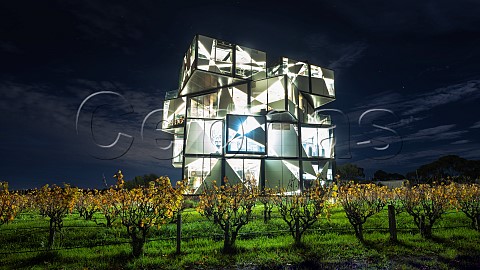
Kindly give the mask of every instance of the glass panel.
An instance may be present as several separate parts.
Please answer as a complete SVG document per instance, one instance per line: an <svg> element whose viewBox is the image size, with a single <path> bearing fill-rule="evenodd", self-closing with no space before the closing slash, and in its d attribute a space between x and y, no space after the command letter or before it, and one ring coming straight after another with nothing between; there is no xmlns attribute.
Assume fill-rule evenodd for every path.
<svg viewBox="0 0 480 270"><path fill-rule="evenodd" d="M290 59L286 58L283 58L283 67L287 70L287 74L289 78L296 87L300 90L306 92L310 92L309 77L308 64Z"/></svg>
<svg viewBox="0 0 480 270"><path fill-rule="evenodd" d="M227 116L227 131L228 135L227 142L227 152L234 153L253 153L264 154L266 149L265 146L265 117L263 116L228 115Z"/></svg>
<svg viewBox="0 0 480 270"><path fill-rule="evenodd" d="M295 86L289 83L288 83L287 87L288 101L288 111L294 116L298 118L297 112L298 106L297 101L299 93L299 92Z"/></svg>
<svg viewBox="0 0 480 270"><path fill-rule="evenodd" d="M252 94L251 99L251 111L253 112L257 112L266 111L267 109L267 87L268 89L267 79L256 81L255 81L251 83L251 90Z"/></svg>
<svg viewBox="0 0 480 270"><path fill-rule="evenodd" d="M162 124L162 128L164 129L169 127L169 121L171 121L171 119L169 119L169 115L168 111L170 106L171 100L165 100L164 102L163 111Z"/></svg>
<svg viewBox="0 0 480 270"><path fill-rule="evenodd" d="M302 156L305 157L327 157L327 158L331 157L332 139L330 129L326 128L302 127L302 149L303 147Z"/></svg>
<svg viewBox="0 0 480 270"><path fill-rule="evenodd" d="M213 180L220 186L221 164L220 159L214 158L186 158L184 174L188 181L188 185L187 183L189 193L196 193L200 191L206 184L211 185Z"/></svg>
<svg viewBox="0 0 480 270"><path fill-rule="evenodd" d="M209 71L223 74L232 75L232 71L233 63L232 64L233 45L227 42L222 41L203 36L199 36L198 49L198 63L197 68L205 71Z"/></svg>
<svg viewBox="0 0 480 270"><path fill-rule="evenodd" d="M266 179L265 182L265 186L271 188L285 188L287 192L295 192L299 191L299 161L281 160L265 160L265 175Z"/></svg>
<svg viewBox="0 0 480 270"><path fill-rule="evenodd" d="M214 45L214 52L215 52L213 60L215 61L215 67L211 68L210 66L209 71L213 71L218 72L225 74L232 74L232 52L233 54L232 44L223 41L217 40L215 40Z"/></svg>
<svg viewBox="0 0 480 270"><path fill-rule="evenodd" d="M244 173L245 171L244 179L244 183L245 183L249 186L258 186L260 177L261 162L260 160L252 159L245 159L244 162Z"/></svg>
<svg viewBox="0 0 480 270"><path fill-rule="evenodd" d="M187 121L187 129L186 154L222 154L223 129L223 121L219 120L210 120L195 119Z"/></svg>
<svg viewBox="0 0 480 270"><path fill-rule="evenodd" d="M268 77L272 77L286 74L286 66L284 67L283 58L280 60L276 62L278 63L270 63L270 67L267 68L267 75Z"/></svg>
<svg viewBox="0 0 480 270"><path fill-rule="evenodd" d="M319 179L321 184L325 185L327 181L333 181L332 169L332 165L331 161L327 160L319 161L303 161L303 166L304 172L303 176L304 182L304 186L307 188L312 185L314 180Z"/></svg>
<svg viewBox="0 0 480 270"><path fill-rule="evenodd" d="M314 65L310 65L311 71L311 77L314 78L323 78L323 72L321 68L321 67L316 66Z"/></svg>
<svg viewBox="0 0 480 270"><path fill-rule="evenodd" d="M227 162L225 171L226 177L227 177L230 184L234 184L241 183L243 180L244 176L243 159L227 159Z"/></svg>
<svg viewBox="0 0 480 270"><path fill-rule="evenodd" d="M278 76L280 77L276 77L267 79L268 87L267 93L268 97L268 110L270 110L285 111L285 107L286 99L285 101L286 93L286 89L284 86L284 77L282 76Z"/></svg>
<svg viewBox="0 0 480 270"><path fill-rule="evenodd" d="M228 109L231 105L233 103L232 98L230 95L229 88L222 88L219 90L218 99L218 110L217 115L222 118L225 117L228 112Z"/></svg>
<svg viewBox="0 0 480 270"><path fill-rule="evenodd" d="M189 112L188 116L196 118L216 118L218 110L218 95L215 91L215 93L208 94L200 96L191 97L190 101Z"/></svg>
<svg viewBox="0 0 480 270"><path fill-rule="evenodd" d="M183 138L185 137L176 135L174 136L173 155L173 163L182 163L183 159L183 154L182 156L183 150Z"/></svg>
<svg viewBox="0 0 480 270"><path fill-rule="evenodd" d="M297 127L295 124L285 123L268 123L268 155L275 157L298 157L298 138Z"/></svg>
<svg viewBox="0 0 480 270"><path fill-rule="evenodd" d="M236 56L235 54L236 59L235 68L236 66L236 76L243 78L248 78L252 76L252 66L251 49L241 46L236 45Z"/></svg>
<svg viewBox="0 0 480 270"><path fill-rule="evenodd" d="M228 159L226 166L226 175L230 183L238 183L242 182L248 186L258 186L259 182L260 172L260 160L254 159Z"/></svg>
<svg viewBox="0 0 480 270"><path fill-rule="evenodd" d="M218 154L222 153L223 143L223 133L224 125L222 120L215 120L213 121L205 121L205 124L206 136L208 139L208 143L209 143L214 146L212 147L210 151L205 153L214 153Z"/></svg>
<svg viewBox="0 0 480 270"><path fill-rule="evenodd" d="M265 78L266 76L266 53L258 50L252 49L250 55L252 59L252 79L256 80Z"/></svg>
<svg viewBox="0 0 480 270"><path fill-rule="evenodd" d="M254 74L256 79L265 78L266 74L266 53L253 49L241 46L236 46L236 76L243 78L253 78Z"/></svg>
<svg viewBox="0 0 480 270"><path fill-rule="evenodd" d="M312 80L312 94L335 97L334 84L333 71L316 66L312 65L311 64Z"/></svg>
<svg viewBox="0 0 480 270"><path fill-rule="evenodd" d="M248 111L248 97L247 90L248 86L245 84L241 85L235 86L229 88L229 93L232 99L231 107L229 108L229 112L238 113L244 113L247 109Z"/></svg>
<svg viewBox="0 0 480 270"><path fill-rule="evenodd" d="M307 98L305 95L300 92L299 93L299 99L300 115L299 117L301 122L308 123L318 124L322 123L326 124L328 123L324 123L322 119L320 119L311 103ZM308 96L310 94L304 94Z"/></svg>
<svg viewBox="0 0 480 270"><path fill-rule="evenodd" d="M196 43L195 38L194 38L188 50L185 54L183 60L181 72L179 85L181 90L183 88L190 77L193 71L195 56Z"/></svg>
<svg viewBox="0 0 480 270"><path fill-rule="evenodd" d="M164 102L164 113L162 125L162 128L166 128L177 127L181 126L184 122L185 118L185 111L186 99L187 98L184 97L175 99L171 100L168 100Z"/></svg>
<svg viewBox="0 0 480 270"><path fill-rule="evenodd" d="M222 88L219 92L218 97L219 99L218 104L218 108L217 117L225 117L227 113L234 114L249 114L248 97L247 91L248 89L248 84L242 84L240 85L234 85L236 86Z"/></svg>
<svg viewBox="0 0 480 270"><path fill-rule="evenodd" d="M213 45L214 39L208 37L202 36L198 36L198 58L201 59L209 60L212 58L211 53Z"/></svg>
<svg viewBox="0 0 480 270"><path fill-rule="evenodd" d="M334 78L334 74L333 70L322 68L324 78L323 76L323 78L326 84L328 92L331 97L335 97Z"/></svg>

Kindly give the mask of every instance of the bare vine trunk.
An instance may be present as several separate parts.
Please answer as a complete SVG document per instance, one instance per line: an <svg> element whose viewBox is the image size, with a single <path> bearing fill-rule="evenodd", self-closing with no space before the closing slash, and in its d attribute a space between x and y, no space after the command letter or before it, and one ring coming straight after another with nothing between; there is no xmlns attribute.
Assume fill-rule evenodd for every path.
<svg viewBox="0 0 480 270"><path fill-rule="evenodd" d="M48 249L52 249L54 243L56 232L55 220L52 218L50 218L49 236L48 241Z"/></svg>
<svg viewBox="0 0 480 270"><path fill-rule="evenodd" d="M136 229L131 232L128 233L130 234L132 241L131 243L132 247L132 255L136 258L137 258L144 254L144 247L146 240L146 238L147 230L143 230L137 231Z"/></svg>
<svg viewBox="0 0 480 270"><path fill-rule="evenodd" d="M295 246L300 246L302 245L301 241L301 237L302 235L300 229L299 219L297 218L295 221Z"/></svg>
<svg viewBox="0 0 480 270"><path fill-rule="evenodd" d="M357 238L358 239L363 242L364 241L363 230L363 225L361 224L356 224L355 226L354 224L355 235Z"/></svg>
<svg viewBox="0 0 480 270"><path fill-rule="evenodd" d="M228 221L225 225L224 232L224 244L223 251L224 253L228 253L232 251L233 249L233 243L231 242L230 235L230 225Z"/></svg>

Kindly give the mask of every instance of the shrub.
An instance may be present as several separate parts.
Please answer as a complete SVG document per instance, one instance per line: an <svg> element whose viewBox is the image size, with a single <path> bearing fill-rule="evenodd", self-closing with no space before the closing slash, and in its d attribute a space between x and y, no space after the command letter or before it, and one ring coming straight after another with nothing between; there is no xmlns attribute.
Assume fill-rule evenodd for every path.
<svg viewBox="0 0 480 270"><path fill-rule="evenodd" d="M472 227L479 231L480 231L480 185L476 184L460 184L456 186L456 204L467 217L471 219L472 223Z"/></svg>
<svg viewBox="0 0 480 270"><path fill-rule="evenodd" d="M294 239L294 246L302 246L301 238L305 231L313 225L324 210L326 205L327 189L322 187L318 179L310 188L306 189L302 192L296 193L289 195L284 195L277 199L275 202L280 214L289 227L289 231ZM285 194L284 189L279 192Z"/></svg>
<svg viewBox="0 0 480 270"><path fill-rule="evenodd" d="M24 205L25 197L19 194L14 192L10 192L8 189L8 182L0 182L0 225L13 221Z"/></svg>
<svg viewBox="0 0 480 270"><path fill-rule="evenodd" d="M275 206L276 199L277 197L273 189L266 187L265 186L263 193L258 195L258 199L263 205L263 213L264 223L268 223L268 222L271 218L271 214L274 206Z"/></svg>
<svg viewBox="0 0 480 270"><path fill-rule="evenodd" d="M81 192L76 202L75 208L79 213L80 217L86 218L84 219L87 220L92 220L94 213L99 210L99 207L97 203L96 205L96 198L94 197L98 197L98 191L96 190L86 190L88 191Z"/></svg>
<svg viewBox="0 0 480 270"><path fill-rule="evenodd" d="M432 234L432 228L434 224L445 212L451 204L451 200L455 198L455 194L453 192L454 184L448 185L443 184L439 185L421 184L411 187L405 187L400 190L401 194L400 198L406 212L413 217L415 223L419 230L422 237L431 238Z"/></svg>
<svg viewBox="0 0 480 270"><path fill-rule="evenodd" d="M377 213L382 210L386 203L386 196L388 191L387 187L381 187L374 184L355 184L352 182L339 188L339 201L343 208L350 223L354 228L356 237L361 241L364 241L363 232L363 225L369 217Z"/></svg>
<svg viewBox="0 0 480 270"><path fill-rule="evenodd" d="M119 191L119 199L120 209L119 213L122 224L126 229L128 234L131 238L132 252L133 256L136 257L143 255L145 242L150 229L153 225L159 227L173 217L176 211L180 210L182 203L184 189L182 182L177 182L177 188L173 188L168 177L160 177L154 181L150 182L148 186L133 188L129 190L123 188L123 175L120 170L116 175L118 185L121 189Z"/></svg>
<svg viewBox="0 0 480 270"><path fill-rule="evenodd" d="M63 225L63 220L67 213L72 211L75 205L79 192L77 188L73 188L66 184L65 184L63 188L55 185L51 187L46 185L36 192L33 195L35 206L43 217L49 217L49 236L47 245L50 250L54 244L56 232L61 232Z"/></svg>
<svg viewBox="0 0 480 270"><path fill-rule="evenodd" d="M95 203L98 209L104 216L106 220L106 227L112 227L113 223L117 218L120 212L120 195L119 197L120 192L112 187L108 189L101 191L94 197ZM94 221L98 224L96 220Z"/></svg>
<svg viewBox="0 0 480 270"><path fill-rule="evenodd" d="M208 186L205 188L200 196L200 201L198 205L197 210L200 214L204 216L220 227L224 233L224 243L223 252L228 253L235 250L235 242L241 228L249 222L252 214L252 209L255 205L257 194L254 188L247 186L242 183L234 184L233 185L229 183L227 178L224 179L225 184L219 187L213 182L212 186Z"/></svg>

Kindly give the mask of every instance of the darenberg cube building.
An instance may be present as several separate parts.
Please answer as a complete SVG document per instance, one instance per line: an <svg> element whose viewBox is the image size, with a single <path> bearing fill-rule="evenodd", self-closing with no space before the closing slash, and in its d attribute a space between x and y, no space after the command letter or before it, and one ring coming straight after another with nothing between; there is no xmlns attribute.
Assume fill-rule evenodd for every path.
<svg viewBox="0 0 480 270"><path fill-rule="evenodd" d="M334 75L332 70L284 57L274 64L266 63L266 53L261 51L204 36L196 35L184 57L179 80L179 90L167 92L164 107L162 130L173 134L173 167L183 168L183 179L188 179L189 192L196 193L201 192L204 185L216 181L218 185L222 184L224 177L228 178L229 183L243 183L260 187L280 187L287 188L289 192L298 192L307 187L316 179L331 181L334 159L334 141L331 117L317 113L319 107L335 100Z"/></svg>

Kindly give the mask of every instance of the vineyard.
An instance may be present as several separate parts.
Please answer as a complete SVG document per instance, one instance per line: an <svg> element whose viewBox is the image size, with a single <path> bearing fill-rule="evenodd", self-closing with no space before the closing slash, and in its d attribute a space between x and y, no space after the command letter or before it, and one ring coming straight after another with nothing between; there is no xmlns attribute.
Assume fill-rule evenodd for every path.
<svg viewBox="0 0 480 270"><path fill-rule="evenodd" d="M6 183L2 183L0 198L0 267L11 268L125 269L148 268L238 268L242 269L273 268L394 268L478 268L480 259L480 187L476 184L463 184L447 183L431 185L409 185L391 190L377 185L348 183L326 187L316 184L300 193L288 194L279 189L261 191L247 185L226 184L219 187L212 184L200 196L184 195L184 185L180 182L173 188L168 178L162 177L144 187L129 189L124 188L123 175L119 171L115 176L118 184L106 190L82 190L69 186L48 186L26 193L10 192Z"/></svg>

